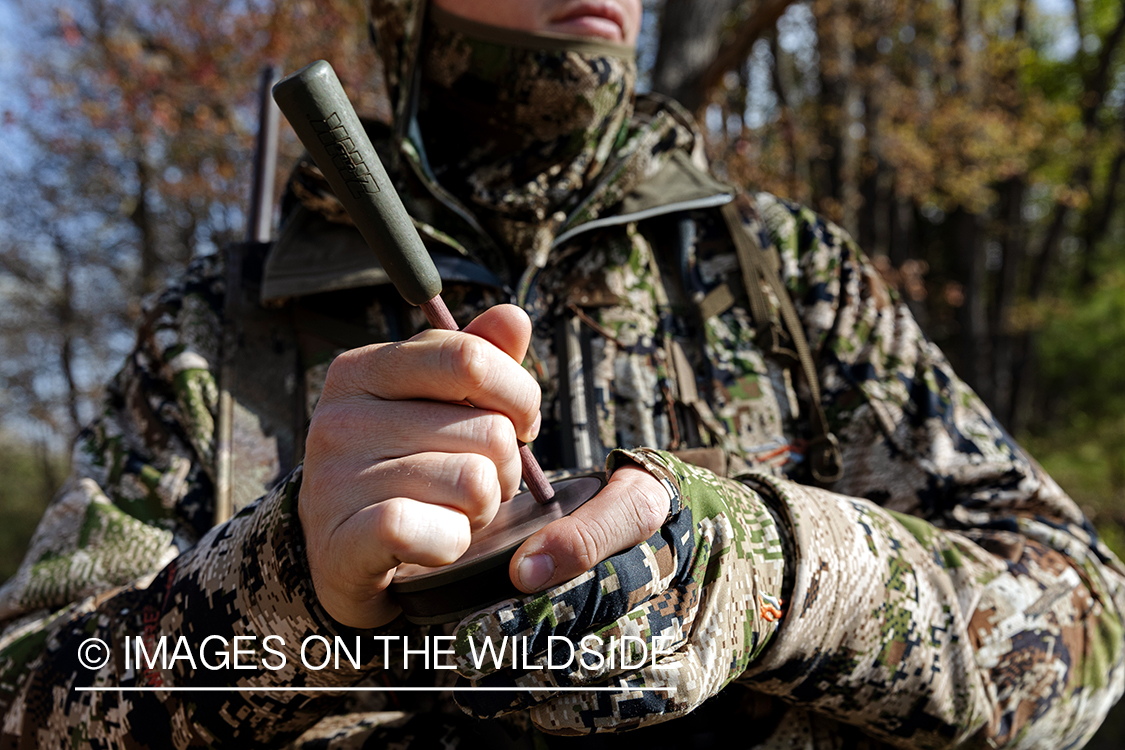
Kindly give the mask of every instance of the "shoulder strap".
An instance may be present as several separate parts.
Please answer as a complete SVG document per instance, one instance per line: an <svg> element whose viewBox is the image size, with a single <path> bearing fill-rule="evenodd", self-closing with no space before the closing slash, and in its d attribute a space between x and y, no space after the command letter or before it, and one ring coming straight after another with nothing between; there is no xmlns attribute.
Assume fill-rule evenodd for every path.
<svg viewBox="0 0 1125 750"><path fill-rule="evenodd" d="M753 232L746 231L736 200L724 205L721 210L734 244L759 341L768 346L771 352L799 366L810 393L813 434L807 453L813 478L820 484L828 485L841 478L843 471L842 456L838 440L830 429L822 401L816 364L804 333L803 326L780 275L780 260L775 247L768 252L762 247ZM779 311L784 327L771 314L768 300L761 286L763 280L769 285L779 303Z"/></svg>

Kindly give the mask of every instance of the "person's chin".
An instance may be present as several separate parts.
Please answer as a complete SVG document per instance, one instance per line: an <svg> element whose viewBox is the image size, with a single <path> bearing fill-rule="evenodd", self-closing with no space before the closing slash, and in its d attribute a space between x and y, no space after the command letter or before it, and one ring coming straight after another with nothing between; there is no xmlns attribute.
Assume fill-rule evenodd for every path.
<svg viewBox="0 0 1125 750"><path fill-rule="evenodd" d="M550 24L549 32L570 36L602 39L620 44L625 44L624 32L617 23L607 18L596 16L581 16Z"/></svg>

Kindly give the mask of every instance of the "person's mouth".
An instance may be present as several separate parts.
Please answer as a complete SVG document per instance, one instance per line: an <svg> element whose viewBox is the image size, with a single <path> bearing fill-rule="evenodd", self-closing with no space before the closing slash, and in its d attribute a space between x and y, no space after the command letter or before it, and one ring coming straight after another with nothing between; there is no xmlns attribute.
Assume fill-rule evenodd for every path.
<svg viewBox="0 0 1125 750"><path fill-rule="evenodd" d="M580 0L580 2L568 3L549 21L549 27L552 32L573 36L596 37L623 44L626 39L625 17L619 6L615 3L602 0Z"/></svg>

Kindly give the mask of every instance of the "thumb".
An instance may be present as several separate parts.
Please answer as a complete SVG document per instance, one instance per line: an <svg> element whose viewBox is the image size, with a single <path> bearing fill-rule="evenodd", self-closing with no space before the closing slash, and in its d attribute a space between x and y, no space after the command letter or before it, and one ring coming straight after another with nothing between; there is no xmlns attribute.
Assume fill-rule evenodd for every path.
<svg viewBox="0 0 1125 750"><path fill-rule="evenodd" d="M635 465L625 465L616 470L603 490L569 516L556 520L526 540L513 557L509 570L511 581L523 592L532 593L574 578L611 556L645 541L662 526L668 514L671 499L665 486L643 468Z"/></svg>

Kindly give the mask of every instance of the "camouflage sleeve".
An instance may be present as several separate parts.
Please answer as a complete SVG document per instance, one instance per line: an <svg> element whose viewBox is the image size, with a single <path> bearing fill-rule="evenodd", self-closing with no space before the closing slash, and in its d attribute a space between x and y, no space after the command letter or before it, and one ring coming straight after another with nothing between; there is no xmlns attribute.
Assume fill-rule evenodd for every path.
<svg viewBox="0 0 1125 750"><path fill-rule="evenodd" d="M326 712L337 699L332 693L238 692L163 692L158 687L332 687L354 683L365 673L348 662L320 671L303 666L300 650L307 636L344 637L352 652L355 634L337 627L318 606L310 582L295 512L300 470L231 521L209 532L213 423L222 273L216 262L206 258L147 309L136 347L111 388L103 414L77 441L72 475L41 521L21 569L0 590L0 747L126 746L171 747L279 742L296 735ZM323 642L314 640L305 660L316 666L323 657ZM82 691L77 688L143 688L148 691ZM138 662L138 638L151 662ZM378 663L366 651L360 663L368 667Z"/></svg>
<svg viewBox="0 0 1125 750"><path fill-rule="evenodd" d="M843 450L846 475L827 492L763 474L745 478L753 488L780 501L794 546L793 584L786 615L770 649L741 678L758 689L800 703L898 745L938 747L973 739L997 746L1072 746L1088 740L1125 686L1122 615L1125 610L1125 572L1069 497L1013 442L973 392L952 371L941 352L922 335L912 317L843 232L806 210L769 196L756 197L762 240L780 249L784 276L819 362L825 405Z"/></svg>

